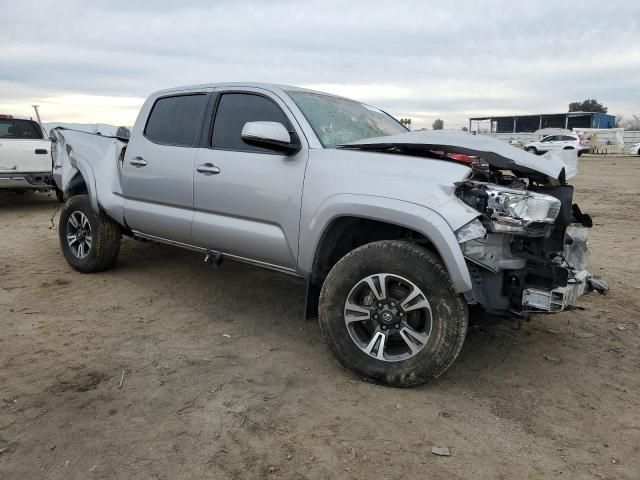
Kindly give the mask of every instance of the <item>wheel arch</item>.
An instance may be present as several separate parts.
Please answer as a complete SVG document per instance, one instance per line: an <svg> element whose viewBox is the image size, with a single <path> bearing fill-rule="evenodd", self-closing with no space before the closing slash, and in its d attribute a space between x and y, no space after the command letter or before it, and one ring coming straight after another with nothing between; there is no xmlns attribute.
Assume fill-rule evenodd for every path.
<svg viewBox="0 0 640 480"><path fill-rule="evenodd" d="M469 291L472 287L469 271L454 233L452 229L441 216L429 208L403 201L377 197L357 198L358 204L352 203L347 207L344 202L335 200L314 218L309 231L301 238L299 263L307 279L306 318L312 318L317 311L317 296L328 271L345 255L359 246L379 240L404 240L419 244L435 253L442 261L449 274L457 292L462 293Z"/></svg>
<svg viewBox="0 0 640 480"><path fill-rule="evenodd" d="M68 183L64 191L64 197L69 198L75 195L86 193L89 197L92 207L96 213L100 210L97 198L94 172L89 162L83 161L82 159L75 157L71 152L70 156L74 161L74 165L76 172Z"/></svg>

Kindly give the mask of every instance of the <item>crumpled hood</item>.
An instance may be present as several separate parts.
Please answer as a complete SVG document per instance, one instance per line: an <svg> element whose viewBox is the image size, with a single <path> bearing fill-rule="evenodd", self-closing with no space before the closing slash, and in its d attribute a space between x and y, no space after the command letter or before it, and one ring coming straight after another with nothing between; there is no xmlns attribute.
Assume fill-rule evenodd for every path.
<svg viewBox="0 0 640 480"><path fill-rule="evenodd" d="M442 151L446 153L459 153L481 157L493 167L526 173L537 172L558 180L567 165L560 155L554 154L548 154L543 157L532 154L518 148L514 147L503 141L486 135L475 135L463 132L441 130L439 131L415 131L389 136L370 138L348 143L340 146L342 148L379 151L397 148L412 154L418 154L422 151Z"/></svg>

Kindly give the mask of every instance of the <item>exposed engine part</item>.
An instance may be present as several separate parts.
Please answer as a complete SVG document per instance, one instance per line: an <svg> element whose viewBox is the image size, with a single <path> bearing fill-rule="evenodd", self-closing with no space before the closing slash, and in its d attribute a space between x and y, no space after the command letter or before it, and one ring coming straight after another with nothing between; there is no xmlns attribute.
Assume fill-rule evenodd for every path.
<svg viewBox="0 0 640 480"><path fill-rule="evenodd" d="M461 245L464 254L467 259L494 272L505 270L518 270L524 268L526 263L526 259L514 257L510 251L511 235L489 233L485 238L481 238L468 241Z"/></svg>

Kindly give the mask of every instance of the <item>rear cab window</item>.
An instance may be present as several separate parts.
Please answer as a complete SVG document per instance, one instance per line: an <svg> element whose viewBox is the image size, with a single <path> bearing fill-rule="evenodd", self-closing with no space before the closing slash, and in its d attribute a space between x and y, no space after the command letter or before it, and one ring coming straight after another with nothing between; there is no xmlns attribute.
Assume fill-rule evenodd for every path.
<svg viewBox="0 0 640 480"><path fill-rule="evenodd" d="M36 122L31 120L17 119L0 119L0 139L13 139L34 140L43 139L43 135L42 130Z"/></svg>
<svg viewBox="0 0 640 480"><path fill-rule="evenodd" d="M157 99L150 112L144 132L144 136L152 142L164 145L191 147L195 147L202 124L203 114L209 98L207 94L194 94L174 95Z"/></svg>

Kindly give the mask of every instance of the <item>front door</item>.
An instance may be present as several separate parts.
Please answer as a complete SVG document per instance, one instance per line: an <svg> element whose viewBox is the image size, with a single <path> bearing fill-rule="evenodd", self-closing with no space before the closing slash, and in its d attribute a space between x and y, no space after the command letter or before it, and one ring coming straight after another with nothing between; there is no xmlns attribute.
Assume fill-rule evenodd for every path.
<svg viewBox="0 0 640 480"><path fill-rule="evenodd" d="M191 227L193 216L193 170L204 112L209 96L203 93L164 96L156 99L152 107L145 126L134 132L127 148L123 164L124 179L123 188L125 199L125 220L130 228L144 234L187 244L192 242Z"/></svg>
<svg viewBox="0 0 640 480"><path fill-rule="evenodd" d="M297 260L299 224L303 182L308 153L306 143L296 122L286 106L277 96L259 89L226 89L219 94L209 147L198 150L194 172L194 207L193 238L196 245L265 264L287 269L294 269ZM298 153L290 156L246 144L241 137L242 126L251 121L267 121L280 122L300 137L303 147Z"/></svg>

